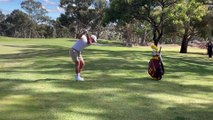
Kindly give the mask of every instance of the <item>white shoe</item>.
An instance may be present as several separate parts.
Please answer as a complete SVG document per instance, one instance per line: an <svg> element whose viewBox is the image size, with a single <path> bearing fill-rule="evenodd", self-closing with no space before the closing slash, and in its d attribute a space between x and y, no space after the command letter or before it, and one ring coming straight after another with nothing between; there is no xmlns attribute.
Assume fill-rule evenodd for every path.
<svg viewBox="0 0 213 120"><path fill-rule="evenodd" d="M80 77L81 76L76 76L75 79L77 81L84 81L84 78Z"/></svg>

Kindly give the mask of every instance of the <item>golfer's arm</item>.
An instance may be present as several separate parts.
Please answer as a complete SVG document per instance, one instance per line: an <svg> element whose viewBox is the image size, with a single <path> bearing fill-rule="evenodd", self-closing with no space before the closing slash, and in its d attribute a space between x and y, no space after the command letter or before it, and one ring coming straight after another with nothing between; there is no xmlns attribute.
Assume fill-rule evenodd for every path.
<svg viewBox="0 0 213 120"><path fill-rule="evenodd" d="M97 46L99 44L95 43L91 43L89 44Z"/></svg>
<svg viewBox="0 0 213 120"><path fill-rule="evenodd" d="M94 44L96 46L107 46L107 44L103 44L95 43L91 43Z"/></svg>

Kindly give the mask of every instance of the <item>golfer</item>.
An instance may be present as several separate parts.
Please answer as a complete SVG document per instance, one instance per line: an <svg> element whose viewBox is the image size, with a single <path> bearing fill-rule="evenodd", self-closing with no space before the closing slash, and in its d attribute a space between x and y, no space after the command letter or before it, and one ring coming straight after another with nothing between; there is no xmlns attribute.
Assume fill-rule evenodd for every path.
<svg viewBox="0 0 213 120"><path fill-rule="evenodd" d="M85 64L84 60L81 54L82 50L88 46L94 44L98 43L97 42L97 37L94 35L90 35L89 36L88 31L84 31L83 33L78 36L78 40L76 42L71 48L69 52L70 55L73 61L74 63L75 61L75 74L76 72L75 79L77 81L84 81L84 77L83 79L80 75L80 71L81 72Z"/></svg>

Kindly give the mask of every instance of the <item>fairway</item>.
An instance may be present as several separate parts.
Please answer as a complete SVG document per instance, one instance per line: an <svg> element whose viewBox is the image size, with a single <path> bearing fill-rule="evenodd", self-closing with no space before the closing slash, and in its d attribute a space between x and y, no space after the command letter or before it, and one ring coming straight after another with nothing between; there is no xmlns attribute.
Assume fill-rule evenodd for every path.
<svg viewBox="0 0 213 120"><path fill-rule="evenodd" d="M179 54L180 47L175 45L168 46L163 46L162 51L163 60L165 67L165 74L160 82L152 79L147 73L148 62L151 56L151 47L123 47L112 44L105 46L90 46L82 53L85 59L86 65L81 75L85 78L85 82L76 82L74 79L74 66L69 55L70 46L74 44L75 40L65 39L28 39L0 37L0 120L213 120L213 59L208 59L205 49L191 48L190 46L187 54Z"/></svg>

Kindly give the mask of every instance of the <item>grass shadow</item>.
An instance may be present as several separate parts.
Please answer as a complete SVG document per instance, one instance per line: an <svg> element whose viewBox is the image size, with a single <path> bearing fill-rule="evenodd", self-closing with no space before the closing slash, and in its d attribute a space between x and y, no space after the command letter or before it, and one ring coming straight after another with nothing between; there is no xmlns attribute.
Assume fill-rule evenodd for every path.
<svg viewBox="0 0 213 120"><path fill-rule="evenodd" d="M77 82L68 77L74 74L74 66L69 57L68 52L69 48L55 45L36 45L34 46L26 46L31 49L24 48L18 53L0 55L0 60L9 62L14 61L18 61L22 64L29 61L29 64L24 65L6 66L1 70L1 74L6 76L0 78L0 107L1 114L0 119L11 119L16 120L21 119L38 120L36 119L49 120L55 120L67 118L73 120L82 119L119 120L137 120L142 119L146 120L165 119L171 120L186 119L210 119L213 117L211 108L213 107L211 102L204 103L201 96L193 95L197 93L210 96L213 91L211 86L191 84L184 84L174 80L182 80L183 76L173 74L184 72L198 76L207 75L211 74L211 67L212 63L197 57L190 58L186 57L173 56L173 52L165 52L164 60L166 72L165 78L161 81L152 80L147 73L148 61L150 57L150 51L134 50L104 50L92 48L86 50L83 54L86 61L86 65L83 74L88 80L84 82ZM21 75L32 75L33 78ZM193 100L199 100L197 105ZM207 101L213 100L208 97ZM189 103L180 102L185 100ZM15 80L12 76L18 77ZM190 69L186 67L190 65Z"/></svg>

